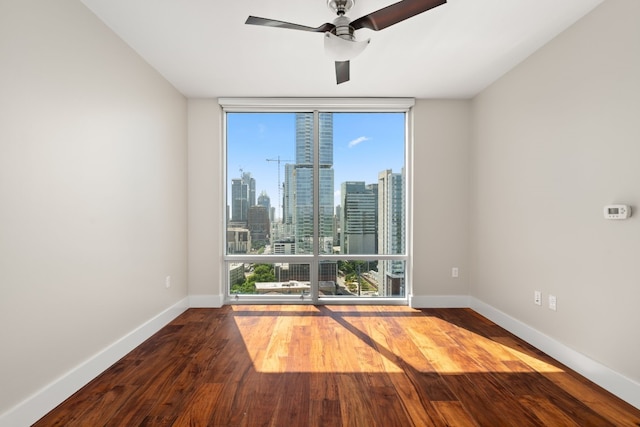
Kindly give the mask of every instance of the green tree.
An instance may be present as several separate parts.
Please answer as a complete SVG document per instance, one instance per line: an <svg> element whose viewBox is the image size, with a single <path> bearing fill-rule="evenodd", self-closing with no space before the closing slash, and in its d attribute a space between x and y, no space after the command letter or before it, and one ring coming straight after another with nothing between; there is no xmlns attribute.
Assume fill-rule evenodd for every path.
<svg viewBox="0 0 640 427"><path fill-rule="evenodd" d="M353 262L349 261L338 261L338 269L343 272L345 276L349 275L355 271Z"/></svg>
<svg viewBox="0 0 640 427"><path fill-rule="evenodd" d="M256 288L254 283L242 282L243 283L233 285L231 288L231 293L234 294L255 294L256 292Z"/></svg>
<svg viewBox="0 0 640 427"><path fill-rule="evenodd" d="M244 282L240 284L236 284L231 287L231 293L252 294L256 293L255 282L271 282L275 281L274 266L269 264L256 264L252 274L250 274Z"/></svg>
<svg viewBox="0 0 640 427"><path fill-rule="evenodd" d="M273 265L267 264L257 264L254 268L253 274L248 277L247 280L254 283L257 282L271 282L275 281L274 269Z"/></svg>

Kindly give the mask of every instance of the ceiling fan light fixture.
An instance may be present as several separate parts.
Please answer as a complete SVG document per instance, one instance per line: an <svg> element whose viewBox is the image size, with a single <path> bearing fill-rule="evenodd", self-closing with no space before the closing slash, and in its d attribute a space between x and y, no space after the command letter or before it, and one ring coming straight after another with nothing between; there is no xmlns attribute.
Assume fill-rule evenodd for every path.
<svg viewBox="0 0 640 427"><path fill-rule="evenodd" d="M325 53L335 61L348 61L359 55L368 46L370 39L363 41L350 40L335 35L326 31L324 39Z"/></svg>

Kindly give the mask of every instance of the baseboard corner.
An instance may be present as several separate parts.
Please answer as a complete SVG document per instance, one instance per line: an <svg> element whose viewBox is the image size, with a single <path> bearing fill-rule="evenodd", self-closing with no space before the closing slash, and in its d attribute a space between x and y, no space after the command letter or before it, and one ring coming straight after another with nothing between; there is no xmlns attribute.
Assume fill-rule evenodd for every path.
<svg viewBox="0 0 640 427"><path fill-rule="evenodd" d="M189 295L189 308L221 308L224 304L224 295L205 294L207 295Z"/></svg>

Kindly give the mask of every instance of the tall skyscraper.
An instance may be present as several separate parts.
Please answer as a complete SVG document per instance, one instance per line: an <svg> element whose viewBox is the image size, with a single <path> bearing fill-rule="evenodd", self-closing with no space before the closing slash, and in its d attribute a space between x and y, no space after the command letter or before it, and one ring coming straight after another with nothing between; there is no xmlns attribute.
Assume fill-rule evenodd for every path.
<svg viewBox="0 0 640 427"><path fill-rule="evenodd" d="M333 138L333 113L319 113L319 180L319 221L320 253L333 253L334 221L333 223L334 211L334 180L333 157L334 153ZM326 273L321 273L321 280L327 280L334 273L330 273L335 266L335 263L327 263L327 267L321 266L321 272L326 269Z"/></svg>
<svg viewBox="0 0 640 427"><path fill-rule="evenodd" d="M314 213L313 186L314 141L313 113L296 113L296 134L295 165L285 165L285 183L284 218L286 222L290 218L295 227L296 253L311 253L313 249L313 217ZM333 153L333 115L329 113L319 113L319 222L320 250L324 253L332 251L333 241L333 190L334 186Z"/></svg>
<svg viewBox="0 0 640 427"><path fill-rule="evenodd" d="M375 248L373 253L379 253L378 250L378 199L379 195L378 188L378 183L373 184L367 184L365 187L366 190L371 192L374 196L375 216Z"/></svg>
<svg viewBox="0 0 640 427"><path fill-rule="evenodd" d="M269 244L270 228L269 212L267 207L256 205L250 207L248 211L248 222L247 227L251 234L251 240L253 245L265 245Z"/></svg>
<svg viewBox="0 0 640 427"><path fill-rule="evenodd" d="M273 211L271 207L271 202L270 198L265 191L262 191L258 197L257 202L257 206L262 206L266 208L268 213L270 222L274 222Z"/></svg>
<svg viewBox="0 0 640 427"><path fill-rule="evenodd" d="M377 184L365 185L365 181L350 181L341 183L341 200L342 214L340 215L341 243L341 254L372 254L376 253L377 241L377 200L378 196L377 191Z"/></svg>
<svg viewBox="0 0 640 427"><path fill-rule="evenodd" d="M283 209L282 216L282 220L283 224L293 224L294 200L295 187L294 176L295 164L285 164L284 173L283 193L282 208Z"/></svg>
<svg viewBox="0 0 640 427"><path fill-rule="evenodd" d="M393 173L391 169L379 172L378 179L378 250L380 254L401 254L406 252L405 217L405 196L404 169L399 173ZM405 273L405 262L396 260L384 260L379 263L379 287L380 296L403 296L405 291L404 281Z"/></svg>
<svg viewBox="0 0 640 427"><path fill-rule="evenodd" d="M241 178L232 178L231 199L231 221L236 222L245 221L247 220L248 204L248 189L246 184L244 184Z"/></svg>
<svg viewBox="0 0 640 427"><path fill-rule="evenodd" d="M262 191L258 197L257 201L257 205L265 207L269 210L271 206L270 199L269 195L264 191Z"/></svg>
<svg viewBox="0 0 640 427"><path fill-rule="evenodd" d="M341 244L340 236L341 230L341 225L342 209L341 205L337 205L335 208L334 221L334 234L333 243L334 247L342 245Z"/></svg>
<svg viewBox="0 0 640 427"><path fill-rule="evenodd" d="M231 221L236 222L246 222L248 219L248 209L256 204L255 189L255 179L251 177L251 173L243 172L240 178L232 179L232 185L231 192L232 204Z"/></svg>
<svg viewBox="0 0 640 427"><path fill-rule="evenodd" d="M256 205L256 183L254 178L252 178L251 173L243 172L242 177L243 182L248 186L248 206L250 207Z"/></svg>

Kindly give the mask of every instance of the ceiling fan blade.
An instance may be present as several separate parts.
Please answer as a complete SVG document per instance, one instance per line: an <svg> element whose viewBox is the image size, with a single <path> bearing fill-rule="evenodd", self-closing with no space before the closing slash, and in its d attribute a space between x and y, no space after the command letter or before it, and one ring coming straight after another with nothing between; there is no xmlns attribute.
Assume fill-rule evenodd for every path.
<svg viewBox="0 0 640 427"><path fill-rule="evenodd" d="M265 26L298 30L313 32L322 32L322 33L333 30L335 27L335 25L330 23L326 23L316 28L301 25L287 22L253 16L249 16L245 23L246 24Z"/></svg>
<svg viewBox="0 0 640 427"><path fill-rule="evenodd" d="M340 84L350 80L350 65L349 61L335 61L336 76L337 84Z"/></svg>
<svg viewBox="0 0 640 427"><path fill-rule="evenodd" d="M446 0L404 0L378 10L369 14L352 21L350 25L356 30L361 28L365 28L378 31L436 7L446 3Z"/></svg>

